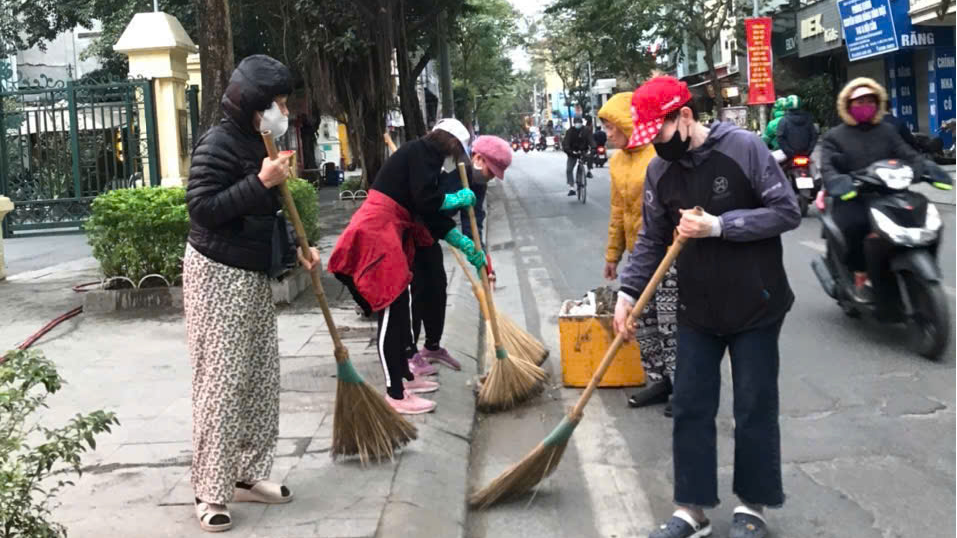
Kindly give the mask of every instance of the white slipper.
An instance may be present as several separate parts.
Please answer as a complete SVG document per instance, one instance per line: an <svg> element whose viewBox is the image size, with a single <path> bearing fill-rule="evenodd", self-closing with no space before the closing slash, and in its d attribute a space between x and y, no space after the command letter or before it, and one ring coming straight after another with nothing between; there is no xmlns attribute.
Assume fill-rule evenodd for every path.
<svg viewBox="0 0 957 538"><path fill-rule="evenodd" d="M222 532L231 529L232 525L231 517L226 506L202 502L195 503L195 513L202 529L207 532ZM216 516L225 516L225 522L222 517Z"/></svg>
<svg viewBox="0 0 957 538"><path fill-rule="evenodd" d="M293 494L286 487L274 482L264 480L256 483L249 489L237 486L235 490L234 497L234 502L253 502L269 504L282 504L287 503L293 500Z"/></svg>

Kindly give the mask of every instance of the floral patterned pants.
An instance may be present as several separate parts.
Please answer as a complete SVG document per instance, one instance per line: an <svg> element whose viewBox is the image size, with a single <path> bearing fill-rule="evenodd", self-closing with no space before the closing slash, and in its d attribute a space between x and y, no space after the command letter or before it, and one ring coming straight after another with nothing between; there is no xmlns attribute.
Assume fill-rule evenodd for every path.
<svg viewBox="0 0 957 538"><path fill-rule="evenodd" d="M232 499L236 482L253 483L269 478L278 436L280 377L276 313L268 277L263 273L244 270L217 263L187 245L184 261L183 286L188 347L192 369L192 458L191 481L196 497L208 503L225 504Z"/></svg>

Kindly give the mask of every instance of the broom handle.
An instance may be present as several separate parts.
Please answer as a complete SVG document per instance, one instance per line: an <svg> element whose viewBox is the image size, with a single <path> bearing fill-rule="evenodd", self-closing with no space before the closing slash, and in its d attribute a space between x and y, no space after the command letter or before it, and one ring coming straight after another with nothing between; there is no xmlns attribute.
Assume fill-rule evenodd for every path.
<svg viewBox="0 0 957 538"><path fill-rule="evenodd" d="M498 356L498 351L503 348L501 344L501 340L495 308L487 273L485 270L479 270L481 277L486 299L485 304L488 311L488 319L491 324L495 348ZM468 211L471 227L473 240L476 248L481 250L481 241L473 206L469 206ZM458 162L458 170L463 189L469 189L468 180L464 163Z"/></svg>
<svg viewBox="0 0 957 538"><path fill-rule="evenodd" d="M310 271L313 287L334 344L334 352L338 363L348 359L348 351L341 340L330 310L327 301L318 271L322 260L318 260L317 269ZM298 245L302 252L304 257L311 257L311 250L308 244L306 233L286 182L279 185L285 211L289 217L296 232ZM265 131L261 133L270 159L275 160L279 155L270 131Z"/></svg>
<svg viewBox="0 0 957 538"><path fill-rule="evenodd" d="M471 284L473 293L478 301L482 312L486 320L488 320L489 316L486 303L485 302L484 294L480 288L480 284L475 277L471 274L470 270L458 250L453 248L452 252L463 271L468 278Z"/></svg>
<svg viewBox="0 0 957 538"><path fill-rule="evenodd" d="M658 286L663 279L682 249L688 238L679 235L664 257L630 313L627 323L634 323L648 302L653 298ZM590 381L584 392L569 415L573 419L581 418L583 410L595 389L601 381L606 371L610 366L624 341L624 333L619 333L612 343Z"/></svg>

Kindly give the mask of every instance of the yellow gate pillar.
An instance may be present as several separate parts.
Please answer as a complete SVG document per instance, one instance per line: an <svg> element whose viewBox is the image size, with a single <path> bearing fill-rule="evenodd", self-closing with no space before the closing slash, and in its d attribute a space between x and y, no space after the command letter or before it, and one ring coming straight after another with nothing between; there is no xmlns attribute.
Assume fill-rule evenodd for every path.
<svg viewBox="0 0 957 538"><path fill-rule="evenodd" d="M186 57L198 49L176 18L163 12L136 13L113 49L128 56L130 77L152 78L155 102L158 156L152 154L149 158L158 158L162 186L183 186L188 175L189 153L187 138L188 120L186 108L185 89L189 77Z"/></svg>

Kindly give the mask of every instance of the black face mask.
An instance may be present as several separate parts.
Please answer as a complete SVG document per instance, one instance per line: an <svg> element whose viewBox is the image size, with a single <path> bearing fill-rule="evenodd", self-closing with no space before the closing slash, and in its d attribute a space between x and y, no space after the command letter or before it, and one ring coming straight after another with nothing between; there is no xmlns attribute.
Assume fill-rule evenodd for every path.
<svg viewBox="0 0 957 538"><path fill-rule="evenodd" d="M658 156L667 161L678 161L686 154L690 146L690 132L687 139L682 140L678 129L676 129L672 136L667 142L655 143L653 145Z"/></svg>

